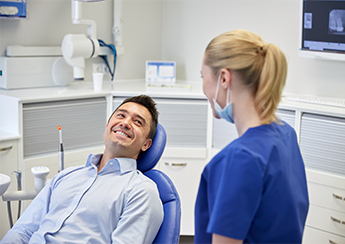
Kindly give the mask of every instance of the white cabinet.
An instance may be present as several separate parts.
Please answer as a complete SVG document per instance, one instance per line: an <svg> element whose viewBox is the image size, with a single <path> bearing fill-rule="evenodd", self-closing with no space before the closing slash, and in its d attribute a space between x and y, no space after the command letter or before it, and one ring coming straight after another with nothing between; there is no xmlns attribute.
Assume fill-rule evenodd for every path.
<svg viewBox="0 0 345 244"><path fill-rule="evenodd" d="M307 218L303 241L304 244L322 243L345 243L345 176L337 175L314 169L307 169L307 173L308 187L310 206ZM317 236L321 236L317 243L314 241ZM319 240L325 240L322 242Z"/></svg>
<svg viewBox="0 0 345 244"><path fill-rule="evenodd" d="M306 228L303 241L304 244L314 243L315 237L310 235L319 236L328 243L344 243L345 233L345 161L345 120L344 115L335 116L331 116L320 113L303 112L301 116L300 135L300 145L301 151L306 167L308 189L310 205L306 223Z"/></svg>
<svg viewBox="0 0 345 244"><path fill-rule="evenodd" d="M18 140L8 140L6 141L0 141L0 173L6 174L11 177L11 183L8 190L14 191L17 190L17 185L16 174L11 172L18 170ZM3 202L0 197L0 239L6 234L10 227L8 219L7 206L6 202ZM11 206L14 213L17 213L18 203L14 202Z"/></svg>
<svg viewBox="0 0 345 244"><path fill-rule="evenodd" d="M181 202L181 228L180 235L194 235L194 207L198 190L201 175L206 163L206 149L190 149L188 154L184 153L184 148L178 149L179 148L171 149L167 148L163 156L159 162L158 167L159 169L168 175L173 182L179 194Z"/></svg>
<svg viewBox="0 0 345 244"><path fill-rule="evenodd" d="M304 232L304 234L302 242L304 244L319 244L317 243L324 244L344 244L345 242L345 238L340 236L323 231L313 228L306 226Z"/></svg>

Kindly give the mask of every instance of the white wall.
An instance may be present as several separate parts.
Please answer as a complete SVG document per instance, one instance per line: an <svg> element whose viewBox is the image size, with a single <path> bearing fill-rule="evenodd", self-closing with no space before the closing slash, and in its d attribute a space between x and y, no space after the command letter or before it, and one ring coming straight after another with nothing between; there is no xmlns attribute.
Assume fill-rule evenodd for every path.
<svg viewBox="0 0 345 244"><path fill-rule="evenodd" d="M345 63L341 62L309 59L298 57L299 30L300 0L123 0L123 41L125 49L125 54L118 57L117 68L115 79L135 79L144 77L144 64L146 60L158 59L173 60L177 61L177 78L182 79L201 82L200 73L201 61L205 47L213 37L229 30L244 28L257 33L262 36L265 41L277 44L287 55L289 59L289 72L285 92L313 94L321 96L340 97L345 98ZM31 0L27 3L29 7L29 20L14 20L0 19L0 55L4 57L6 46L14 44L27 45L60 45L65 34L70 33L86 33L86 27L71 25L71 13L70 0ZM105 0L104 2L84 4L84 18L96 20L97 26L97 37L108 43L113 41L111 29L113 24L113 0ZM87 61L87 67L86 78L91 79L90 65L91 61Z"/></svg>
<svg viewBox="0 0 345 244"><path fill-rule="evenodd" d="M212 38L224 32L236 29L247 29L260 35L267 42L275 43L287 54L289 61L288 77L285 92L345 98L345 62L318 60L302 58L298 57L300 4L300 0L200 0L169 0L164 2L163 9L163 59L176 60L178 65L177 78L195 81L201 81L200 74L201 62L204 50Z"/></svg>
<svg viewBox="0 0 345 244"><path fill-rule="evenodd" d="M146 59L160 59L161 55L161 38L162 0L156 0L144 1L140 0L123 0L123 41L125 49L125 54L118 57L117 67L115 79L128 79L143 78L145 74L145 63ZM64 35L71 33L77 33L86 34L86 26L74 25L71 22L71 0L28 0L28 10L29 18L25 20L0 19L0 56L5 56L5 51L7 46L16 44L26 46L60 46L62 42ZM106 0L102 2L88 3L83 3L83 18L96 21L97 27L97 38L109 43L113 42L112 28L113 26L113 0ZM86 64L86 79L91 80L92 62L102 62L101 58L88 60Z"/></svg>

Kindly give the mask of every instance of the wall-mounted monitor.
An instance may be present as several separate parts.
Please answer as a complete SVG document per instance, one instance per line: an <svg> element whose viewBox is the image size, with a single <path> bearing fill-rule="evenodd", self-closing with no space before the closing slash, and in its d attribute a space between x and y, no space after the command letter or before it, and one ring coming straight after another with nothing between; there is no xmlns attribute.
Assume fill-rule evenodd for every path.
<svg viewBox="0 0 345 244"><path fill-rule="evenodd" d="M327 0L301 0L300 37L299 57L303 57L316 58L345 61L345 0L335 0L331 1Z"/></svg>
<svg viewBox="0 0 345 244"><path fill-rule="evenodd" d="M169 83L175 83L176 79L176 62L174 61L146 61L146 77L145 81L148 82Z"/></svg>

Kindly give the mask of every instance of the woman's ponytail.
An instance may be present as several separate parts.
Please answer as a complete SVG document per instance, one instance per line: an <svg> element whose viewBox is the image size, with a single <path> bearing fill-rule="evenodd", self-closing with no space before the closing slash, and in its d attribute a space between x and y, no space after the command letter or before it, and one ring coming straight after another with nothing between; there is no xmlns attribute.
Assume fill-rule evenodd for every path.
<svg viewBox="0 0 345 244"><path fill-rule="evenodd" d="M286 58L282 51L276 45L272 44L268 44L263 47L265 54L265 60L262 69L255 97L255 105L260 117L260 119L263 124L267 124L277 120L276 114L275 113L278 107L279 103L281 99L281 94L285 85L286 78L287 74L287 63Z"/></svg>

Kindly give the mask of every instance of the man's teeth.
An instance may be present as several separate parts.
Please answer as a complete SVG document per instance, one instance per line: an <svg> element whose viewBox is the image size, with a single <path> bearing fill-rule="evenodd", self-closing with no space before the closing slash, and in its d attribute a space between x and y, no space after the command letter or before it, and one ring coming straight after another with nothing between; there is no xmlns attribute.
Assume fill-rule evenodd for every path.
<svg viewBox="0 0 345 244"><path fill-rule="evenodd" d="M115 132L117 133L124 136L128 137L125 133L118 131Z"/></svg>

